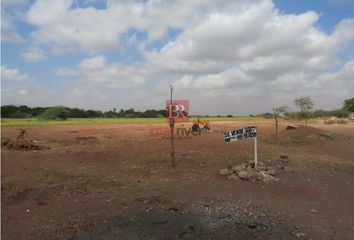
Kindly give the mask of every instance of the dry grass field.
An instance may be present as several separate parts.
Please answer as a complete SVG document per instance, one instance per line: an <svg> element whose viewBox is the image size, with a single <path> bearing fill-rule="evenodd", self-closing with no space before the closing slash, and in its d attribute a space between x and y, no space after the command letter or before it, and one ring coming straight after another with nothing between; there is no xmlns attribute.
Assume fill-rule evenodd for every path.
<svg viewBox="0 0 354 240"><path fill-rule="evenodd" d="M186 139L175 140L176 156L176 167L171 167L169 152L170 141L159 136L151 136L151 128L167 128L167 123L135 124L100 124L61 126L31 126L25 127L28 134L26 138L45 148L28 150L1 148L2 182L1 186L2 198L2 239L197 239L348 239L354 239L354 147L354 124L328 126L318 123L292 130L285 130L288 123L281 121L278 139L273 136L273 120L211 121L211 131ZM223 131L251 125L257 126L259 130L258 149L259 160L265 164L275 167L277 180L269 183L258 181L228 180L226 176L218 174L220 169L253 160L253 139L227 144L223 142ZM16 139L19 127L7 127L2 129L2 138ZM289 154L289 162L283 162L279 160L279 154Z"/></svg>

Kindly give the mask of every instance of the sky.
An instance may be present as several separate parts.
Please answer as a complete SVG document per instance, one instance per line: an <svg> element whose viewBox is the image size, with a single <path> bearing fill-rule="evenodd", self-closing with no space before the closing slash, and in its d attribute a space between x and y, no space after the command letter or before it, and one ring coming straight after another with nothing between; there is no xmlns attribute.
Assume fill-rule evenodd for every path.
<svg viewBox="0 0 354 240"><path fill-rule="evenodd" d="M164 109L165 100L169 98L169 85L174 85L174 99L189 99L191 114L222 114L245 115L271 111L272 107L288 105L295 111L294 98L310 96L314 101L316 109L330 109L341 108L345 99L354 97L354 0L218 0L139 0L135 1L105 0L33 0L1 0L1 104L40 106L64 105L70 107L101 110L133 108L137 110Z"/></svg>

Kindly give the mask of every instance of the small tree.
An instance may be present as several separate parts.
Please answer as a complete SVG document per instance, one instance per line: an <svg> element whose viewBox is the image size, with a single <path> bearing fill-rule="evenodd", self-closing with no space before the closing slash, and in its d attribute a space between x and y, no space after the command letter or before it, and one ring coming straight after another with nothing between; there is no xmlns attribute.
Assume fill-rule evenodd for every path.
<svg viewBox="0 0 354 240"><path fill-rule="evenodd" d="M69 112L66 107L60 106L54 106L56 107L51 107L45 110L40 116L40 118L47 120L65 120L68 118Z"/></svg>
<svg viewBox="0 0 354 240"><path fill-rule="evenodd" d="M313 109L314 105L314 104L313 100L309 97L302 97L304 98L299 98L294 100L295 105L300 109L300 113L302 118L305 118L305 126L307 126L308 114L309 111Z"/></svg>
<svg viewBox="0 0 354 240"><path fill-rule="evenodd" d="M344 103L344 107L343 108L347 111L349 112L349 117L350 119L354 119L354 98L350 98L352 99L346 99Z"/></svg>
<svg viewBox="0 0 354 240"><path fill-rule="evenodd" d="M352 99L346 99L344 102L344 109L348 111L350 113L354 112L354 98L350 98Z"/></svg>
<svg viewBox="0 0 354 240"><path fill-rule="evenodd" d="M278 132L278 116L279 118L281 114L287 112L289 108L286 106L283 106L275 108L273 106L273 113L275 121L275 135L277 138Z"/></svg>

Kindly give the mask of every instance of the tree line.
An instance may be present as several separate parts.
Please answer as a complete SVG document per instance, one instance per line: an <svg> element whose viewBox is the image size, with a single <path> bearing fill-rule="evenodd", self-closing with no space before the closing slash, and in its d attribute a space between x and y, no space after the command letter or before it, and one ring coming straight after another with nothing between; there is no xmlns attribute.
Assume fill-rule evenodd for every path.
<svg viewBox="0 0 354 240"><path fill-rule="evenodd" d="M87 110L79 108L71 108L62 106L46 107L31 107L24 105L17 106L13 105L5 105L1 107L1 117L4 118L35 118L35 117L47 119L55 119L78 118L154 118L165 117L166 110L159 110L149 109L145 111L137 111L132 108L126 110L122 109L118 111L114 108L108 111L92 110Z"/></svg>
<svg viewBox="0 0 354 240"><path fill-rule="evenodd" d="M345 100L342 108L332 110L314 109L314 102L311 98L307 97L302 97L304 98L299 98L294 100L294 102L299 111L293 111L287 106L273 107L273 112L269 112L263 113L256 115L257 117L272 118L283 115L283 117L290 119L296 119L317 118L330 117L347 118L351 112L354 112L354 98L348 99ZM252 116L254 115L249 115Z"/></svg>
<svg viewBox="0 0 354 240"><path fill-rule="evenodd" d="M1 118L31 118L36 117L46 119L86 118L157 118L161 117L162 118L166 116L166 109L158 110L150 109L143 111L136 111L132 108L126 110L122 109L118 110L114 108L108 111L91 110L87 110L79 108L71 108L62 106L46 107L31 107L24 105L17 106L13 105L5 105L1 107ZM294 119L298 119L317 118L334 116L340 118L345 118L349 116L349 113L354 112L354 98L345 100L342 108L333 110L324 110L320 109L314 110L314 103L308 96L303 98L295 99L294 102L299 111L292 111L286 106L277 107L273 108L273 113L269 113L269 112L256 115L249 115L252 117L257 117L272 118L281 117L281 113L285 118ZM208 115L195 115L194 117L211 117ZM234 116L229 114L225 117L232 117ZM222 117L224 116L218 115L215 117Z"/></svg>

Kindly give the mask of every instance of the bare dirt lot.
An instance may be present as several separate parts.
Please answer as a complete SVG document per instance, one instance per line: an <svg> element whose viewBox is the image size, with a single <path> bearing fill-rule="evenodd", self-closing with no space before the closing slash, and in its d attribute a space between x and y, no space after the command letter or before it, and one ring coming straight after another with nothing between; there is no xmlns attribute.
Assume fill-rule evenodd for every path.
<svg viewBox="0 0 354 240"><path fill-rule="evenodd" d="M171 167L169 152L170 141L159 136L150 136L151 128L169 127L161 124L56 126L26 128L30 140L35 144L50 148L38 149L10 149L2 146L2 217L2 239L196 239L354 239L354 124L326 126L317 123L314 128L301 128L293 130L285 130L286 122L281 122L279 138L275 139L273 135L273 120L256 121L211 122L211 132L175 141L176 153L176 168ZM253 139L227 144L223 141L223 131L256 124L259 130L259 160L265 164L275 167L277 180L269 183L246 181L238 179L228 180L226 176L218 174L220 169L253 160ZM2 128L2 137L14 139L18 133L18 127ZM283 162L279 160L279 154L289 154L289 162ZM291 170L284 172L284 166Z"/></svg>

